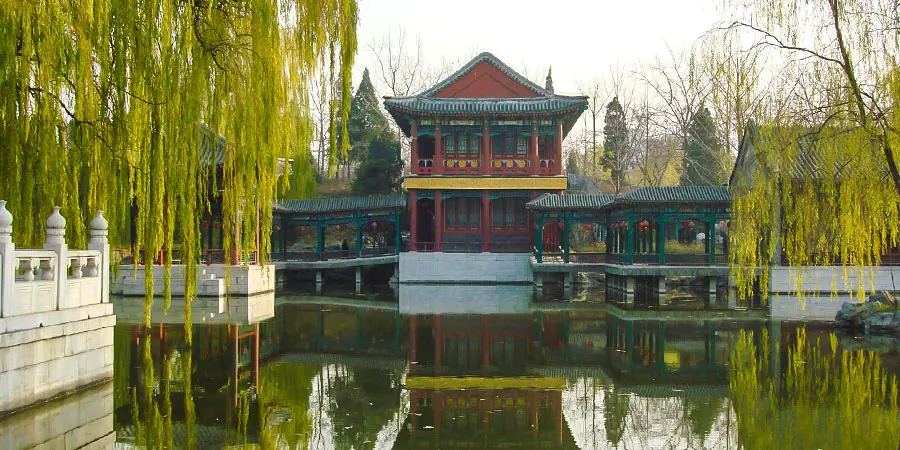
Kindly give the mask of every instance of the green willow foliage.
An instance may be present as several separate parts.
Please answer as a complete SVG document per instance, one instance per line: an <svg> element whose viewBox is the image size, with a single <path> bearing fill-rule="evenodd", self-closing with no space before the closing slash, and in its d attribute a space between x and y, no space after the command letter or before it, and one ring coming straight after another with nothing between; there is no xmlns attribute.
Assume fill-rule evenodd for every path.
<svg viewBox="0 0 900 450"><path fill-rule="evenodd" d="M900 441L900 408L898 404L898 382L896 377L885 372L876 353L861 351L838 351L835 334L830 337L830 351L820 351L819 342L810 343L804 329L798 331L796 345L788 350L783 382L780 373L770 373L770 355L780 359L777 348L770 354L767 331L763 330L758 346L752 333L742 333L731 355L730 380L731 395L736 414L741 448L754 449L789 448L896 449Z"/></svg>
<svg viewBox="0 0 900 450"><path fill-rule="evenodd" d="M851 266L858 272L856 294L861 299L872 281L860 267L879 264L882 255L896 247L900 198L900 173L897 168L900 149L900 115L896 112L900 102L900 22L894 0L753 0L747 1L723 0L723 6L736 16L733 30L755 36L785 64L770 70L771 85L786 87L772 90L767 97L770 104L757 122L762 124L754 137L755 167L733 191L732 262L740 296L749 297L758 273L761 279L761 294L766 297L769 272L760 269L781 258L777 250L782 249L790 265L842 265L845 286ZM794 286L799 290L803 273L798 270Z"/></svg>
<svg viewBox="0 0 900 450"><path fill-rule="evenodd" d="M97 209L106 211L114 244L126 242L131 208L137 208L135 249L154 256L162 249L180 248L187 265L188 296L195 290L194 267L199 257L199 222L207 207L216 164L198 159L202 123L227 141L222 172L225 247L254 248L258 234L260 255L268 254L272 202L278 193L277 170L279 156L307 160L311 131L306 84L327 59L332 79L338 78L343 87L343 101L333 103L332 115L347 123L352 65L356 50L357 1L353 0L68 0L5 0L0 11L0 198L7 199L16 220L15 239L20 246L36 246L43 240L43 222L53 205L60 205L69 220L69 245L80 246L86 243L86 225ZM152 302L152 276L148 276L147 303Z"/></svg>

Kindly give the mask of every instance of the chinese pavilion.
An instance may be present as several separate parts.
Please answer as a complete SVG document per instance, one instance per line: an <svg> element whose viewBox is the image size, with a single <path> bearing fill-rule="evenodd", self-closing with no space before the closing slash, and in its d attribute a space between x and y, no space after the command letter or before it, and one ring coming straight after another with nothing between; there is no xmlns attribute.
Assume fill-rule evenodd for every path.
<svg viewBox="0 0 900 450"><path fill-rule="evenodd" d="M567 180L562 171L562 141L587 106L587 98L554 94L550 74L545 87L533 83L489 53L482 53L446 79L417 95L409 97L385 97L384 105L404 133L411 138L411 173L403 182L409 194L411 253L460 253L468 266L467 273L479 272L479 268L471 265L481 260L500 261L489 253L522 254L523 270L527 270L527 261L533 245L532 223L524 204L544 193L562 193L567 187ZM460 259L422 256L414 267L435 262L434 273L444 271L440 263ZM421 271L406 278L425 280L430 278ZM491 277L489 281L509 281L500 277ZM494 269L503 270L502 265L490 264ZM401 281L404 271L401 263Z"/></svg>

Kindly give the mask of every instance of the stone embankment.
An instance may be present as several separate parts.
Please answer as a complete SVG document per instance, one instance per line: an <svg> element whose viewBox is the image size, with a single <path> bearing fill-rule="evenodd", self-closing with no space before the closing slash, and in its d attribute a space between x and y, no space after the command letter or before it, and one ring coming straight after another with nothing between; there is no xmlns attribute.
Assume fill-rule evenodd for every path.
<svg viewBox="0 0 900 450"><path fill-rule="evenodd" d="M896 299L890 294L886 292L871 294L865 303L843 303L841 310L835 315L835 324L840 327L856 329L863 331L867 334L893 334L900 335L900 308Z"/></svg>

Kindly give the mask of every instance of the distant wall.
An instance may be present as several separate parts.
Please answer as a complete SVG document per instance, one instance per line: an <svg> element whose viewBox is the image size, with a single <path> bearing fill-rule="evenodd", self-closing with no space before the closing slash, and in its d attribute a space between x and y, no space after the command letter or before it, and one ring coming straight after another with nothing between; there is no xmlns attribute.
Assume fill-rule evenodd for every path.
<svg viewBox="0 0 900 450"><path fill-rule="evenodd" d="M845 281L844 267L836 266L826 267L775 267L771 269L769 292L770 304L770 314L773 319L786 320L812 320L833 321L837 312L845 302L859 302L855 295L861 280L868 294L873 290L895 292L900 291L900 267L886 266L863 268L861 275L859 269L847 268ZM798 288L802 295L796 295Z"/></svg>

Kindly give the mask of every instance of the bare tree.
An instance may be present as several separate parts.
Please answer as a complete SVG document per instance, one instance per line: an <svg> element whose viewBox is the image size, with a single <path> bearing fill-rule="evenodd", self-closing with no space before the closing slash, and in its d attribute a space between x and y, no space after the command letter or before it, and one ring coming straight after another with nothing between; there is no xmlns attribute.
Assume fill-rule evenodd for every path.
<svg viewBox="0 0 900 450"><path fill-rule="evenodd" d="M368 45L368 49L374 55L375 65L372 72L374 83L382 88L392 96L399 97L409 96L427 89L448 75L453 69L453 64L443 59L438 64L428 63L419 35L412 42L403 28L399 27L396 32L390 31L373 39ZM400 144L400 152L402 160L409 161L410 142L398 127L396 130Z"/></svg>
<svg viewBox="0 0 900 450"><path fill-rule="evenodd" d="M694 52L684 50L677 52L669 47L666 59L657 57L654 62L639 69L637 75L650 89L659 101L657 125L666 133L677 136L682 149L688 140L688 129L695 115L709 98L711 90L711 82L703 73ZM711 184L716 184L720 180L707 180Z"/></svg>
<svg viewBox="0 0 900 450"><path fill-rule="evenodd" d="M586 120L590 120L590 143L591 145L590 150L591 164L596 166L598 162L597 157L597 148L598 150L597 139L598 134L597 123L598 117L602 114L607 98L602 81L595 77L590 82L579 85L579 90L581 94L588 97L588 107Z"/></svg>

